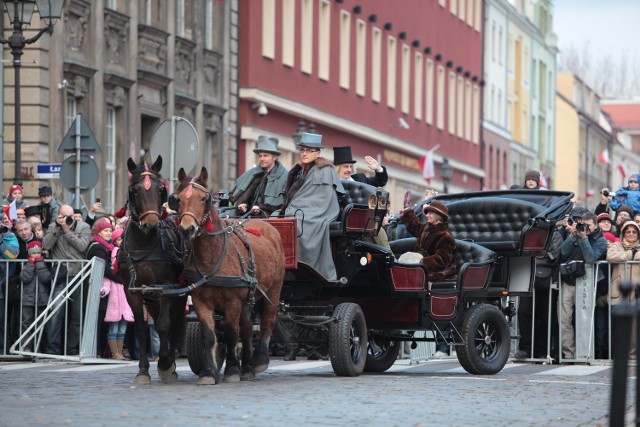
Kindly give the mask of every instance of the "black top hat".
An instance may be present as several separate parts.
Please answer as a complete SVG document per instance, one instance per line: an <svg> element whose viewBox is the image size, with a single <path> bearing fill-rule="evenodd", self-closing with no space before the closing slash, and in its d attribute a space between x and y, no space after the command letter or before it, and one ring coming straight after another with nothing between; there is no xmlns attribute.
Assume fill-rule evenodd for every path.
<svg viewBox="0 0 640 427"><path fill-rule="evenodd" d="M334 153L334 165L337 165L349 163L353 164L357 162L352 158L351 147L348 146L344 147L333 147Z"/></svg>
<svg viewBox="0 0 640 427"><path fill-rule="evenodd" d="M278 149L279 140L276 137L260 135L257 142L257 147L253 150L255 154L256 153L264 152L276 155L280 155L282 153Z"/></svg>

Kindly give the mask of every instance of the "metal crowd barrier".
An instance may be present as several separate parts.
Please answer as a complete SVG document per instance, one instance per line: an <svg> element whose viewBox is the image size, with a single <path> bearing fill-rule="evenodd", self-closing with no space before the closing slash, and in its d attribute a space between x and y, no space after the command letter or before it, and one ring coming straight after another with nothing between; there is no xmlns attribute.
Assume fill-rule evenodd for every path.
<svg viewBox="0 0 640 427"><path fill-rule="evenodd" d="M614 266L624 264L624 270L621 280L629 279L629 266L640 263L640 261L630 261L623 263L610 263L606 261L598 261L597 263L586 263L586 275L581 278L576 279L576 292L574 312L575 339L576 349L574 357L570 359L563 357L562 344L563 339L561 310L562 298L567 285L563 285L560 274L552 280L548 301L548 306L546 358L534 358L535 340L535 328L532 326L531 337L531 353L528 358L521 359L525 361L555 363L572 362L592 364L612 364L612 327L611 304L611 274ZM595 314L598 278L598 271L602 265L608 275L606 318L607 328L606 359L595 359ZM535 325L536 316L535 293L534 288L532 307L532 325ZM551 341L554 336L558 337L558 348L552 353L552 345ZM552 322L552 309L556 312L558 321L555 326ZM557 301L557 307L553 307L552 302ZM515 322L518 333L517 317ZM557 293L557 299L553 294Z"/></svg>
<svg viewBox="0 0 640 427"><path fill-rule="evenodd" d="M20 264L21 268L27 260L0 260L3 297L0 301L3 309L0 319L4 327L4 333L0 337L0 359L20 359L26 357L38 357L83 362L94 361L96 358L98 313L100 294L104 272L104 260L95 257L90 260L50 260L44 261L51 266L53 274L49 293L48 304L41 312L37 306L39 286L36 285L35 306L35 317L33 322L26 330L22 330L22 303L23 290L21 284L19 303L9 301L10 276L9 264ZM79 347L77 355L67 354L66 343L68 339L69 311L69 301L77 290L80 296ZM63 334L61 349L63 354L48 354L43 352L43 336L52 318L63 310L62 327ZM79 268L79 272L73 276L68 273L70 267ZM57 276L67 274L64 278Z"/></svg>

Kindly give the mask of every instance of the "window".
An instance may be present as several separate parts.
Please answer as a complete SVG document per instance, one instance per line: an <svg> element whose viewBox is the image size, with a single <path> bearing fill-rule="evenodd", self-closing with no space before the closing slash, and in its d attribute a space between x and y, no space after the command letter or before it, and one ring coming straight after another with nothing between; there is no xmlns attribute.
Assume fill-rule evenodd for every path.
<svg viewBox="0 0 640 427"><path fill-rule="evenodd" d="M262 55L267 58L274 59L275 55L275 0L263 0L262 4L263 8L262 13ZM177 0L180 2L185 0Z"/></svg>
<svg viewBox="0 0 640 427"><path fill-rule="evenodd" d="M372 66L371 75L372 85L371 90L371 94L373 102L380 102L381 96L381 75L382 35L380 29L373 27L372 31L371 68Z"/></svg>
<svg viewBox="0 0 640 427"><path fill-rule="evenodd" d="M414 100L414 114L416 119L422 119L423 89L423 56L419 53L415 53L414 72L414 88L413 92L415 97Z"/></svg>
<svg viewBox="0 0 640 427"><path fill-rule="evenodd" d="M351 44L350 40L351 16L348 12L342 10L340 20L340 72L339 77L340 87L344 89L349 89L350 85L350 50Z"/></svg>
<svg viewBox="0 0 640 427"><path fill-rule="evenodd" d="M503 48L502 50L503 44L503 31L502 26L500 26L498 36L498 43L497 47L498 51L498 60L500 65L503 65Z"/></svg>
<svg viewBox="0 0 640 427"><path fill-rule="evenodd" d="M438 78L437 85L437 89L436 122L437 127L440 131L444 129L444 124L445 86L445 71L444 67L439 65L437 71Z"/></svg>
<svg viewBox="0 0 640 427"><path fill-rule="evenodd" d="M464 113L464 139L471 142L472 136L471 132L472 120L472 116L471 118L472 110L472 95L471 84L468 80L465 83L465 90Z"/></svg>
<svg viewBox="0 0 640 427"><path fill-rule="evenodd" d="M497 101L497 111L496 118L495 122L499 124L499 125L503 125L504 123L502 115L502 108L501 110L502 104L502 93L501 89L498 90Z"/></svg>
<svg viewBox="0 0 640 427"><path fill-rule="evenodd" d="M103 195L102 202L105 208L109 212L114 211L113 207L115 206L115 187L116 165L116 139L117 133L116 110L113 106L107 106L106 129L105 152L105 179L103 185Z"/></svg>
<svg viewBox="0 0 640 427"><path fill-rule="evenodd" d="M163 15L160 9L161 9L162 1L160 0L140 0L140 14L139 19L140 23L150 26L158 27L162 27L163 20L161 19ZM214 0L206 0L212 3Z"/></svg>
<svg viewBox="0 0 640 427"><path fill-rule="evenodd" d="M455 135L456 127L456 77L454 72L449 72L449 78L447 87L448 93L448 130L450 134Z"/></svg>
<svg viewBox="0 0 640 427"><path fill-rule="evenodd" d="M118 8L117 0L107 0L106 3L106 7L113 10L117 10Z"/></svg>
<svg viewBox="0 0 640 427"><path fill-rule="evenodd" d="M467 25L472 28L474 21L475 17L474 16L474 0L467 0L466 21Z"/></svg>
<svg viewBox="0 0 640 427"><path fill-rule="evenodd" d="M289 67L294 67L295 31L295 0L283 0L282 17L282 64Z"/></svg>
<svg viewBox="0 0 640 427"><path fill-rule="evenodd" d="M495 121L494 113L495 109L495 86L493 83L491 86L490 92L490 96L488 96L485 102L487 103L485 114L488 119L492 121Z"/></svg>
<svg viewBox="0 0 640 427"><path fill-rule="evenodd" d="M432 125L433 121L434 83L434 65L433 60L427 59L425 82L425 95L426 101L425 116L425 120L428 125Z"/></svg>
<svg viewBox="0 0 640 427"><path fill-rule="evenodd" d="M388 107L392 108L396 108L396 61L397 63L396 54L396 40L392 37L388 37L387 42L387 103Z"/></svg>
<svg viewBox="0 0 640 427"><path fill-rule="evenodd" d="M479 86L475 85L473 87L473 102L472 125L472 143L479 144L480 126L479 118L480 116L480 90Z"/></svg>
<svg viewBox="0 0 640 427"><path fill-rule="evenodd" d="M450 0L450 10L451 14L455 16L457 13L457 6L458 0Z"/></svg>
<svg viewBox="0 0 640 427"><path fill-rule="evenodd" d="M409 46L403 44L402 49L402 55L401 98L401 109L403 113L407 114L409 113L410 95L410 77L411 51Z"/></svg>
<svg viewBox="0 0 640 427"><path fill-rule="evenodd" d="M68 129L69 129L73 123L76 117L77 113L77 102L75 97L69 96L67 98L66 127Z"/></svg>
<svg viewBox="0 0 640 427"><path fill-rule="evenodd" d="M356 94L360 96L365 96L366 90L366 38L366 23L361 20L357 20L356 59Z"/></svg>
<svg viewBox="0 0 640 427"><path fill-rule="evenodd" d="M458 16L461 21L465 21L466 15L466 3L465 5L466 0L459 0L459 5Z"/></svg>
<svg viewBox="0 0 640 427"><path fill-rule="evenodd" d="M313 10L313 0L303 0L301 7L301 44L300 48L301 50L300 54L301 58L301 70L303 73L310 74L312 73L313 59L313 27L314 23Z"/></svg>
<svg viewBox="0 0 640 427"><path fill-rule="evenodd" d="M475 31L479 32L481 31L482 21L482 6L483 0L475 0L475 7L473 8L475 13L474 16L474 27Z"/></svg>
<svg viewBox="0 0 640 427"><path fill-rule="evenodd" d="M176 7L177 8L176 15L176 36L185 38L185 0L176 0Z"/></svg>
<svg viewBox="0 0 640 427"><path fill-rule="evenodd" d="M496 32L496 27L495 22L492 23L491 32L491 43L490 41L491 47L490 45L491 53L491 57L493 61L496 61L496 51L497 47Z"/></svg>
<svg viewBox="0 0 640 427"><path fill-rule="evenodd" d="M213 50L213 19L214 21L213 12L213 0L206 0L205 9L205 41L204 39L205 45L205 49L209 50Z"/></svg>
<svg viewBox="0 0 640 427"><path fill-rule="evenodd" d="M459 76L457 78L456 105L456 133L459 138L462 138L464 135L464 82L463 77Z"/></svg>
<svg viewBox="0 0 640 427"><path fill-rule="evenodd" d="M330 54L330 37L331 33L330 22L330 5L329 1L321 1L319 7L320 8L319 17L318 49L319 51L318 68L318 77L323 80L327 81L329 80Z"/></svg>

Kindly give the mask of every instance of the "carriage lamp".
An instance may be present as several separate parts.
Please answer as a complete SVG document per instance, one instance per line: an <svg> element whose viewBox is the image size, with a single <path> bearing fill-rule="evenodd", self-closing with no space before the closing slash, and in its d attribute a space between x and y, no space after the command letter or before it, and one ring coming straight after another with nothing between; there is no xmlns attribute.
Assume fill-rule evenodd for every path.
<svg viewBox="0 0 640 427"><path fill-rule="evenodd" d="M454 172L454 168L449 163L449 159L443 156L442 162L439 169L441 178L443 182L443 192L447 195L449 192L449 183L453 176Z"/></svg>
<svg viewBox="0 0 640 427"><path fill-rule="evenodd" d="M14 124L15 140L15 168L14 179L20 181L22 176L21 155L21 116L20 79L21 57L26 46L35 43L45 33L52 34L55 23L62 15L64 0L5 0L4 3L10 23L13 27L13 33L7 38L0 36L0 43L7 45L11 48L11 52L13 56L13 64L15 75L15 120ZM36 6L38 10L41 20L45 26L38 31L34 37L25 38L24 33L25 27L29 26Z"/></svg>

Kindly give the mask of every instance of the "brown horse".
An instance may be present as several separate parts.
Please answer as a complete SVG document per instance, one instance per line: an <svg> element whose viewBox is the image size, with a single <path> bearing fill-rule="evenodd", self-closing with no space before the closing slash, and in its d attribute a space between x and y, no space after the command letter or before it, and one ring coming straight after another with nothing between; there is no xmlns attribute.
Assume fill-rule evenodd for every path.
<svg viewBox="0 0 640 427"><path fill-rule="evenodd" d="M147 334L148 328L143 309L146 304L149 314L153 317L160 340L158 371L159 377L164 381L171 381L177 378L175 371L175 358L176 350L182 342L182 338L185 314L186 295L171 297L161 296L157 286L150 286L164 284L168 286L177 284L182 270L177 229L175 222L165 220L166 215L163 206L167 198L167 192L163 181L159 173L163 157L159 156L150 168L143 161L138 165L129 157L127 165L131 174L127 204L129 209L130 220L123 236L123 242L117 258L120 275L127 290L127 298L135 317L135 333L140 353L139 371L135 379L136 384L150 384L147 348Z"/></svg>
<svg viewBox="0 0 640 427"><path fill-rule="evenodd" d="M217 346L214 319L214 309L223 312L225 321L224 338L226 345L226 365L223 382L231 382L252 378L257 373L267 369L269 362L268 352L285 272L285 260L280 236L277 230L266 221L258 220L227 222L221 220L212 201L212 194L207 190L208 171L203 167L198 178L189 178L181 167L178 176L179 185L175 196L180 220L179 229L186 244L183 275L192 288L191 294L196 314L201 324L203 348L211 350L205 351L203 367L197 384L214 384L220 381L220 368L215 361ZM261 302L260 339L253 356L252 325L248 314L254 301ZM241 367L236 353L239 335L243 342Z"/></svg>

